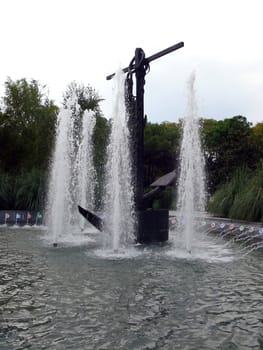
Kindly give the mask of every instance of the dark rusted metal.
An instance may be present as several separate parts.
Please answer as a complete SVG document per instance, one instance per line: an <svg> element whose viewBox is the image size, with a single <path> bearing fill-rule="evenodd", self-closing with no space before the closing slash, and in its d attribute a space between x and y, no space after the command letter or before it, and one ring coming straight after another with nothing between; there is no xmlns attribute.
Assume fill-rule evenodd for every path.
<svg viewBox="0 0 263 350"><path fill-rule="evenodd" d="M145 58L145 62L149 64L151 62L163 56L181 48L184 47L184 42L180 42L163 50L157 53L152 55L147 58ZM114 77L115 73L112 74L107 76L106 78L107 80L111 80ZM127 73L131 68L129 65L128 67L124 68L122 72ZM136 69L134 68L136 67L132 66L132 69Z"/></svg>
<svg viewBox="0 0 263 350"><path fill-rule="evenodd" d="M150 183L150 187L166 187L172 185L176 178L176 172L174 169L173 171L164 175L160 178L155 181L151 184Z"/></svg>

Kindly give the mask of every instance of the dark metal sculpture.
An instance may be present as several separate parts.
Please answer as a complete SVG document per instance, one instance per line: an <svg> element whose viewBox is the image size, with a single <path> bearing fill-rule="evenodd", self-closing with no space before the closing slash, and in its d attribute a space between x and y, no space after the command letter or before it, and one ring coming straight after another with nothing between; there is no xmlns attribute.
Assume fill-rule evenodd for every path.
<svg viewBox="0 0 263 350"><path fill-rule="evenodd" d="M95 213L90 210L85 209L80 206L78 206L79 213L83 216L95 227L99 230L102 231L103 229L103 220L99 215Z"/></svg>
<svg viewBox="0 0 263 350"><path fill-rule="evenodd" d="M138 219L138 225L136 235L136 240L141 243L160 242L168 240L169 222L168 210L155 210L151 209L153 200L163 189L174 181L175 177L175 171L167 174L152 184L153 190L144 194L144 178L143 171L144 165L143 161L144 155L144 127L146 122L144 114L144 94L145 76L150 68L150 62L183 47L185 43L181 42L146 58L144 51L140 48L136 48L134 57L131 61L129 66L123 69L123 73L127 73L126 80L126 106L129 117L129 126L132 140L131 149L133 160L133 169L135 188L135 207ZM97 215L85 209L79 207L80 213L97 228L101 229L103 225L103 220ZM135 74L136 79L135 96L133 96L133 74ZM105 77L108 81L114 77L115 73Z"/></svg>
<svg viewBox="0 0 263 350"><path fill-rule="evenodd" d="M130 120L130 125L132 144L131 148L134 153L133 162L135 169L134 175L135 177L135 207L137 211L140 211L146 209L143 204L143 197L144 193L143 178L144 180L143 171L144 165L143 161L144 153L144 128L145 124L144 107L144 94L145 76L150 68L149 63L165 55L183 47L185 43L180 42L147 58L146 59L144 51L140 48L136 48L134 57L129 66L123 69L123 73L127 73L126 82L126 102ZM136 81L136 94L134 98L132 95L133 83L132 76L135 73ZM115 74L111 74L105 78L109 80L113 78Z"/></svg>

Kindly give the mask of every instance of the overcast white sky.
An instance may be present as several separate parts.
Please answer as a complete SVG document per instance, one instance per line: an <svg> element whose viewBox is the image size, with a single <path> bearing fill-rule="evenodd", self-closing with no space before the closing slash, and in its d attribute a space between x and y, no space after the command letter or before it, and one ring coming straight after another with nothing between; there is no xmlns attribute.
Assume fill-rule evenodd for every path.
<svg viewBox="0 0 263 350"><path fill-rule="evenodd" d="M196 87L200 117L222 119L242 114L252 123L263 122L263 0L134 0L0 0L0 8L1 55L0 60L0 91L3 96L3 85L9 75L13 80L22 78L35 79L49 87L49 96L59 104L68 83L74 80L93 87L106 100L101 106L106 116L111 116L112 83L104 78L121 67L126 67L132 58L136 47L143 48L147 56L184 40L185 47L152 63L150 73L146 76L145 97L145 112L151 122L176 121L184 115L186 108L186 83L192 71L196 71Z"/></svg>

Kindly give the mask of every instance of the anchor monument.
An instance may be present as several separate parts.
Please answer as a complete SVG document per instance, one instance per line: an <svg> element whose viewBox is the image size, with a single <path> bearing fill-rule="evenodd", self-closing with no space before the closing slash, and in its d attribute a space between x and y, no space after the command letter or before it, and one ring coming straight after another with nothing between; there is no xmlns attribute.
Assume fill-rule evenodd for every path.
<svg viewBox="0 0 263 350"><path fill-rule="evenodd" d="M128 67L124 68L122 72L127 73L125 86L126 108L128 113L132 144L131 144L133 163L133 170L135 185L135 207L137 215L137 220L136 241L140 243L163 242L168 240L169 226L169 211L165 209L157 210L152 208L152 202L165 188L173 183L175 179L175 170L163 176L149 186L153 189L144 195L143 177L144 178L143 172L144 164L143 160L144 154L144 128L146 123L146 119L144 115L144 95L145 75L149 72L151 62L184 46L184 42L180 42L147 58L146 59L144 51L140 48L136 48L134 57L131 61ZM79 212L92 224L101 231L103 225L103 220L96 214L79 206ZM136 83L135 96L133 96L133 75L135 75ZM105 77L108 81L114 77L115 73Z"/></svg>

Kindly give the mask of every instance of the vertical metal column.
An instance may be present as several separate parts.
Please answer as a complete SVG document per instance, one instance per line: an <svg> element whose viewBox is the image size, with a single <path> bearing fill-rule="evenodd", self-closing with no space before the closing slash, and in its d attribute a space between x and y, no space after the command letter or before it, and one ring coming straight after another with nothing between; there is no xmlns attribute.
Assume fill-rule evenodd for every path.
<svg viewBox="0 0 263 350"><path fill-rule="evenodd" d="M145 73L146 75L145 66L145 56L143 51L140 47L135 50L135 65L136 87L136 109L134 125L136 129L136 138L137 146L135 152L136 175L135 188L135 207L137 212L144 209L143 206L144 182L144 95Z"/></svg>

